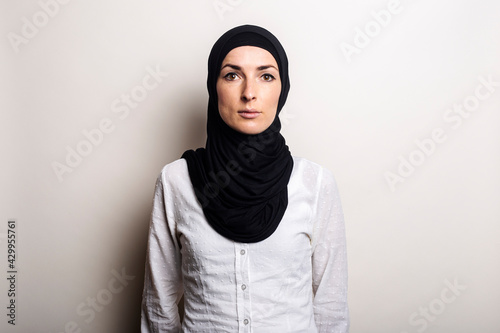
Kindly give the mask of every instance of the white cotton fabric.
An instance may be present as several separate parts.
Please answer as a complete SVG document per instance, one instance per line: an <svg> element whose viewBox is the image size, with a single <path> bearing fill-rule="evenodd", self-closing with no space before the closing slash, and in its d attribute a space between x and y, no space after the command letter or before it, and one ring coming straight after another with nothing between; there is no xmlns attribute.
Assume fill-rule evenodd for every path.
<svg viewBox="0 0 500 333"><path fill-rule="evenodd" d="M165 166L157 180L149 236L142 310L141 333L177 332L198 332L309 333L344 333L349 331L349 318L347 302L347 271L345 229L340 199L333 175L326 169L305 159L294 157L294 166L288 187L288 206L284 216L277 229L269 238L257 243L239 243L223 237L212 229L205 218L190 181L186 161L181 159ZM184 294L184 317L181 325L177 304Z"/></svg>

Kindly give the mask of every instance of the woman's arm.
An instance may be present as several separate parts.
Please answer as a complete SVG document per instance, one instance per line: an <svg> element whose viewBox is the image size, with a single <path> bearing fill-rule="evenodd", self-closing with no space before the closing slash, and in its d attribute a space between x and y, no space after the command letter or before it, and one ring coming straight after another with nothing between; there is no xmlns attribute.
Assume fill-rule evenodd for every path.
<svg viewBox="0 0 500 333"><path fill-rule="evenodd" d="M142 307L141 333L176 333L180 331L181 324L177 305L183 293L182 282L180 248L175 233L175 224L172 218L168 220L165 205L165 197L169 195L165 190L163 184L163 171L156 184L153 206L151 217L146 265Z"/></svg>
<svg viewBox="0 0 500 333"><path fill-rule="evenodd" d="M320 180L321 186L316 208L316 218L312 242L313 250L312 258L314 305L315 321L320 333L345 333L349 331L349 314L347 302L347 263L345 229L341 203L336 183L332 174L324 168Z"/></svg>

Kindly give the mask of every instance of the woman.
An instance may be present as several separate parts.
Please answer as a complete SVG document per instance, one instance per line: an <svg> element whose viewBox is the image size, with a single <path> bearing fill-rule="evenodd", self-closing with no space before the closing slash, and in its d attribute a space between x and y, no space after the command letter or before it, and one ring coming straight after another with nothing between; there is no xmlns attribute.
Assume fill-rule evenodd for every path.
<svg viewBox="0 0 500 333"><path fill-rule="evenodd" d="M207 82L209 97L206 147L185 152L181 159L165 166L157 181L150 229L142 311L142 332L348 332L349 323L347 303L347 269L343 215L335 182L332 174L320 166L301 158L292 157L279 131L281 126L278 115L284 104L289 90L288 63L285 52L278 40L270 32L257 26L245 25L229 30L214 45L209 57ZM177 304L184 295L184 317L181 323Z"/></svg>

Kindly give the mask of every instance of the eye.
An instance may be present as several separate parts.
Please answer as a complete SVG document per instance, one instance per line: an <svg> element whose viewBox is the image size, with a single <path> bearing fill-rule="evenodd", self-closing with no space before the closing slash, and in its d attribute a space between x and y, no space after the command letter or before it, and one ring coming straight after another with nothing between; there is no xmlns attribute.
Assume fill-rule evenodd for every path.
<svg viewBox="0 0 500 333"><path fill-rule="evenodd" d="M233 81L237 79L238 77L238 75L237 74L233 72L230 72L225 75L224 76L225 79L229 81Z"/></svg>
<svg viewBox="0 0 500 333"><path fill-rule="evenodd" d="M265 81L271 81L275 80L275 77L273 75L269 74L263 74L262 77L264 80Z"/></svg>

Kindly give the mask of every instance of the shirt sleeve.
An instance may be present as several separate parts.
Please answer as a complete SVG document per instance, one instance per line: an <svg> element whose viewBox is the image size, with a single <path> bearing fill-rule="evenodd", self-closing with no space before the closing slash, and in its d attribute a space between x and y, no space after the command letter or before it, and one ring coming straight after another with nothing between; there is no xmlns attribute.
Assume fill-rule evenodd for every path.
<svg viewBox="0 0 500 333"><path fill-rule="evenodd" d="M149 231L142 306L141 321L141 333L175 333L180 332L181 326L178 305L183 293L180 247L177 239L174 218L167 213L165 197L169 195L163 185L163 178L161 174L157 181L155 191Z"/></svg>
<svg viewBox="0 0 500 333"><path fill-rule="evenodd" d="M320 181L320 189L317 201L312 244L313 251L312 258L314 305L314 312L316 325L320 333L345 333L349 331L349 314L347 300L347 265L346 242L344 221L340 198L334 177L328 170L323 169Z"/></svg>

